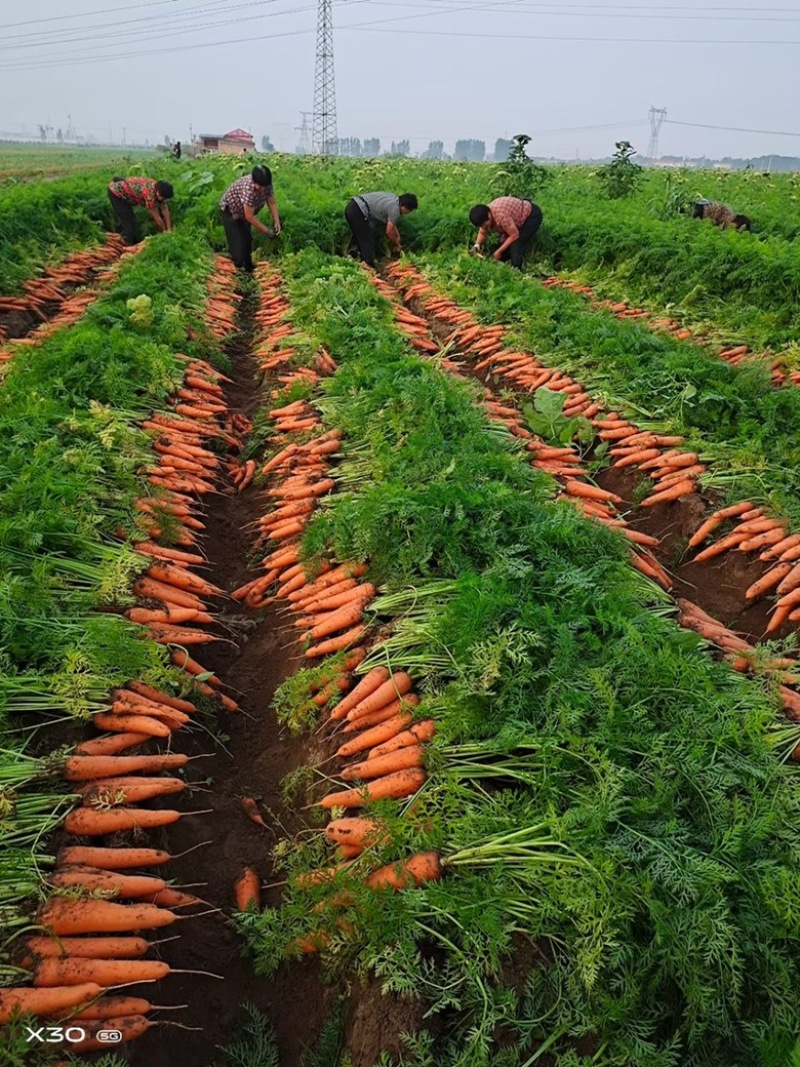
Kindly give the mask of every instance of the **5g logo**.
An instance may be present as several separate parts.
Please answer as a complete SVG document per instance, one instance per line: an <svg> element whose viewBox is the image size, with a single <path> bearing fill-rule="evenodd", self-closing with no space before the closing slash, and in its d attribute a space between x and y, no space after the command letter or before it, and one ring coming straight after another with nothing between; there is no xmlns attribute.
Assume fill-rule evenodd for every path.
<svg viewBox="0 0 800 1067"><path fill-rule="evenodd" d="M71 1043L81 1042L91 1035L82 1027L74 1026L63 1027L53 1026L41 1027L34 1029L26 1026L26 1044L35 1041L46 1043L59 1044L64 1042ZM111 1044L121 1042L123 1036L120 1030L113 1029L103 1029L96 1031L93 1035L98 1041Z"/></svg>

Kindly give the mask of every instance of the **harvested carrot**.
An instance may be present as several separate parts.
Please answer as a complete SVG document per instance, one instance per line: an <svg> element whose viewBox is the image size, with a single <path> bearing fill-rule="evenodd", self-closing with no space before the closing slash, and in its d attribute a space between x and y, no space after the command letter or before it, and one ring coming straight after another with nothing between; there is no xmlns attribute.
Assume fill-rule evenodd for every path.
<svg viewBox="0 0 800 1067"><path fill-rule="evenodd" d="M100 729L120 732L127 736L133 733L149 737L169 737L171 731L169 726L154 718L141 715L128 715L109 713L96 713L93 717L94 724Z"/></svg>
<svg viewBox="0 0 800 1067"><path fill-rule="evenodd" d="M752 509L752 502L746 501L719 510L706 519L692 536L689 541L689 547L696 547L704 541L711 532L727 519L739 516Z"/></svg>
<svg viewBox="0 0 800 1067"><path fill-rule="evenodd" d="M80 1016L70 1018L77 1026L84 1021L98 1021L121 1016L136 1015L146 1015L153 1009L153 1005L145 998L123 995L105 996L81 1009Z"/></svg>
<svg viewBox="0 0 800 1067"><path fill-rule="evenodd" d="M361 625L353 628L340 635L328 639L306 650L305 654L306 658L316 658L344 650L361 641L368 631L368 627Z"/></svg>
<svg viewBox="0 0 800 1067"><path fill-rule="evenodd" d="M116 733L81 743L75 749L76 755L89 757L110 756L145 743L151 739L150 735L132 732Z"/></svg>
<svg viewBox="0 0 800 1067"><path fill-rule="evenodd" d="M346 717L351 722L381 708L395 700L408 694L413 686L413 681L407 672L401 671L395 673L374 691L360 701L348 711Z"/></svg>
<svg viewBox="0 0 800 1067"><path fill-rule="evenodd" d="M341 771L340 776L342 780L347 781L376 779L411 768L424 767L424 749L422 745L417 743L410 747L405 747L380 756L363 761Z"/></svg>
<svg viewBox="0 0 800 1067"><path fill-rule="evenodd" d="M124 777L102 779L83 784L76 790L83 796L83 804L88 806L100 803L107 804L119 804L135 805L159 796L164 796L182 792L186 787L186 782L182 779L159 776L147 778L133 775Z"/></svg>
<svg viewBox="0 0 800 1067"><path fill-rule="evenodd" d="M399 733L388 741L370 749L368 754L369 760L380 756L388 754L400 748L410 747L420 743L428 743L435 735L436 729L434 720L430 719L417 722L409 729Z"/></svg>
<svg viewBox="0 0 800 1067"><path fill-rule="evenodd" d="M157 892L166 887L166 883L163 879L140 875L128 875L85 866L72 866L58 869L49 879L51 884L59 888L72 887L81 887L92 892L101 891L110 895L130 898L141 897Z"/></svg>
<svg viewBox="0 0 800 1067"><path fill-rule="evenodd" d="M382 723L357 735L354 739L344 742L337 751L336 755L342 758L347 758L390 740L403 731L412 720L411 712L402 712Z"/></svg>
<svg viewBox="0 0 800 1067"><path fill-rule="evenodd" d="M219 638L203 631L164 624L154 624L149 627L150 637L157 642L163 644L193 645L213 642Z"/></svg>
<svg viewBox="0 0 800 1067"><path fill-rule="evenodd" d="M343 733L353 733L380 725L398 715L419 704L419 697L415 694L408 694L403 697L393 701L381 708L358 717L347 723L343 729Z"/></svg>
<svg viewBox="0 0 800 1067"><path fill-rule="evenodd" d="M694 482L689 480L681 480L676 484L672 485L668 488L651 495L642 501L641 506L646 507L679 499L679 498L696 492L696 486Z"/></svg>
<svg viewBox="0 0 800 1067"><path fill-rule="evenodd" d="M145 902L156 905L162 908L171 908L184 907L202 903L198 897L181 892L168 886L147 897ZM145 898L142 898L144 903Z"/></svg>
<svg viewBox="0 0 800 1067"><path fill-rule="evenodd" d="M97 811L87 808L76 808L66 816L64 826L65 832L81 836L99 836L126 830L155 828L171 824L181 818L184 813L172 810L153 810L123 807L108 811Z"/></svg>
<svg viewBox="0 0 800 1067"><path fill-rule="evenodd" d="M143 929L150 929L169 925L178 918L168 910L150 905L138 904L124 905L101 900L82 901L69 899L65 897L53 897L44 904L38 914L38 923L58 935L72 935L127 932Z"/></svg>
<svg viewBox="0 0 800 1067"><path fill-rule="evenodd" d="M426 781L426 773L420 768L410 768L374 780L360 788L341 791L329 794L319 804L324 808L329 809L337 807L350 808L363 806L370 801L389 797L399 799L416 793Z"/></svg>
<svg viewBox="0 0 800 1067"><path fill-rule="evenodd" d="M733 532L733 533L721 539L699 553L691 562L696 563L701 562L715 557L734 547L747 539L748 533Z"/></svg>
<svg viewBox="0 0 800 1067"><path fill-rule="evenodd" d="M792 565L789 563L782 563L773 567L764 575L759 579L751 584L745 592L746 599L751 600L758 599L775 586L778 585L778 592L782 592L780 583L792 572Z"/></svg>
<svg viewBox="0 0 800 1067"><path fill-rule="evenodd" d="M28 938L26 942L27 951L37 957L60 957L98 959L131 959L144 956L150 948L150 943L145 938L128 936L84 937L70 937L60 938L37 935Z"/></svg>
<svg viewBox="0 0 800 1067"><path fill-rule="evenodd" d="M245 796L241 798L240 805L242 809L251 821L262 827L269 829L268 825L264 820L260 813L256 802L253 798Z"/></svg>
<svg viewBox="0 0 800 1067"><path fill-rule="evenodd" d="M304 640L317 640L353 626L361 620L368 595L362 594L358 599L330 613L320 622L304 635Z"/></svg>
<svg viewBox="0 0 800 1067"><path fill-rule="evenodd" d="M189 761L189 755L182 753L167 753L151 755L129 756L72 756L64 762L64 777L69 781L87 781L144 771L153 772L178 769L186 766Z"/></svg>
<svg viewBox="0 0 800 1067"><path fill-rule="evenodd" d="M567 480L563 488L567 494L571 496L604 502L608 501L619 504L623 502L621 497L611 492L590 484L571 480Z"/></svg>
<svg viewBox="0 0 800 1067"><path fill-rule="evenodd" d="M249 908L260 909L260 897L261 887L259 875L251 867L245 867L234 884L234 891L237 909L244 912Z"/></svg>
<svg viewBox="0 0 800 1067"><path fill-rule="evenodd" d="M369 875L365 883L374 889L391 889L397 891L416 886L421 886L427 882L440 880L442 873L442 863L438 854L431 851L413 856L406 860L383 867Z"/></svg>
<svg viewBox="0 0 800 1067"><path fill-rule="evenodd" d="M0 1024L8 1023L16 1014L31 1014L38 1017L53 1017L78 1008L102 994L104 988L96 982L88 982L78 985L54 987L45 989L28 987L16 988L0 988Z"/></svg>
<svg viewBox="0 0 800 1067"><path fill-rule="evenodd" d="M362 849L368 845L378 842L384 834L375 820L361 817L343 817L343 818L331 820L325 828L326 837L340 846L357 846Z"/></svg>
<svg viewBox="0 0 800 1067"><path fill-rule="evenodd" d="M108 1051L108 1037L100 1036L100 1032L117 1031L121 1034L121 1043L127 1043L142 1037L149 1029L159 1024L140 1015L110 1017L94 1022L87 1023L84 1027L88 1032L88 1036L78 1042L70 1043L70 1051L74 1053L81 1053L101 1050Z"/></svg>
<svg viewBox="0 0 800 1067"><path fill-rule="evenodd" d="M133 681L129 683L128 688L137 694L161 704L189 714L197 710L195 705L190 701L169 695L154 689L139 681Z"/></svg>

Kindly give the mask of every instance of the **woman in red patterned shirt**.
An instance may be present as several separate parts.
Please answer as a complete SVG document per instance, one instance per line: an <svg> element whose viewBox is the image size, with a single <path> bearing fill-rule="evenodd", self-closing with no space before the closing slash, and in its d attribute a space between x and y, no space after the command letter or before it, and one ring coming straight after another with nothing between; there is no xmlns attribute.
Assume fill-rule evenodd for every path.
<svg viewBox="0 0 800 1067"><path fill-rule="evenodd" d="M220 202L223 225L231 258L237 268L252 272L254 268L252 257L252 227L269 236L277 236L281 231L281 223L275 199L270 168L263 166L255 166L251 173L237 180L227 189ZM269 207L274 225L272 230L255 217L266 203Z"/></svg>
<svg viewBox="0 0 800 1067"><path fill-rule="evenodd" d="M524 256L529 246L541 225L543 216L540 208L529 199L513 197L503 197L493 200L489 205L476 205L471 209L469 217L472 224L480 228L473 248L476 252L480 252L490 232L500 234L500 245L493 254L493 258L500 261L510 261L514 268L521 270Z"/></svg>
<svg viewBox="0 0 800 1067"><path fill-rule="evenodd" d="M137 244L139 240L133 206L141 206L147 209L159 231L165 232L172 229L171 217L166 201L173 197L173 186L167 181L158 181L140 176L125 178L116 177L109 183L108 194L113 210L120 224L124 243L129 246Z"/></svg>

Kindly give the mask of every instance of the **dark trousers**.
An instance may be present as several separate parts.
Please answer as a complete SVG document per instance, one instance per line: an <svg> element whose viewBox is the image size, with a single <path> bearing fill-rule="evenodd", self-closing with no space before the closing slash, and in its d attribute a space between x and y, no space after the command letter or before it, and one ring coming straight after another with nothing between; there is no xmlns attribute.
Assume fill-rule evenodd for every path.
<svg viewBox="0 0 800 1067"><path fill-rule="evenodd" d="M251 224L245 219L234 219L224 211L221 214L229 251L232 261L236 267L251 272L255 269L252 259L252 231Z"/></svg>
<svg viewBox="0 0 800 1067"><path fill-rule="evenodd" d="M126 200L117 196L109 189L109 198L114 212L120 224L124 245L135 245L139 242L135 217L132 205Z"/></svg>
<svg viewBox="0 0 800 1067"><path fill-rule="evenodd" d="M347 205L344 214L356 243L361 259L370 266L375 267L376 251L376 243L370 222L364 218L363 212L354 198Z"/></svg>
<svg viewBox="0 0 800 1067"><path fill-rule="evenodd" d="M532 209L530 214L519 231L519 237L505 252L501 258L505 261L509 261L515 269L521 270L524 257L537 232L541 225L543 217L541 209L530 201Z"/></svg>

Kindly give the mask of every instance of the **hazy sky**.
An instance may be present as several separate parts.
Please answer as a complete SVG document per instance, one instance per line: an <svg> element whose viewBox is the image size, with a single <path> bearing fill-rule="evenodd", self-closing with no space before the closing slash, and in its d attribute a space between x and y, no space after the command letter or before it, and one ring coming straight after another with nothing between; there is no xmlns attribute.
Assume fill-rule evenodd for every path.
<svg viewBox="0 0 800 1067"><path fill-rule="evenodd" d="M533 133L535 154L573 157L608 154L617 138L627 137L642 152L648 147L650 105L667 108L669 120L800 134L800 0L744 0L664 3L659 0L610 0L609 4L515 0L334 0L335 56L339 136L409 138L415 153L433 139L482 138L491 152L496 136ZM23 5L0 0L0 137L45 123L66 129L70 118L77 131L117 139L162 141L165 134L188 142L190 132L223 132L239 125L270 136L278 148L294 149L301 111L313 108L316 0L28 0ZM800 154L800 137L694 128L669 123L660 131L661 154L711 155Z"/></svg>

